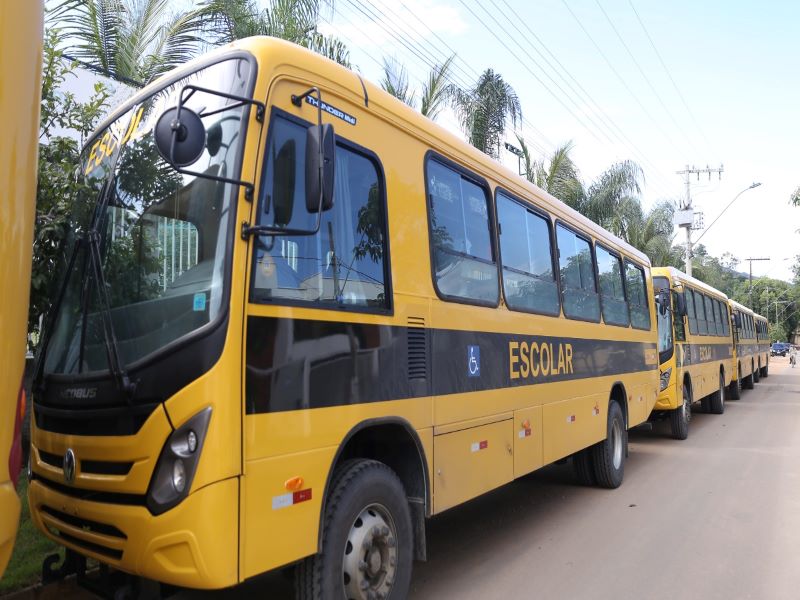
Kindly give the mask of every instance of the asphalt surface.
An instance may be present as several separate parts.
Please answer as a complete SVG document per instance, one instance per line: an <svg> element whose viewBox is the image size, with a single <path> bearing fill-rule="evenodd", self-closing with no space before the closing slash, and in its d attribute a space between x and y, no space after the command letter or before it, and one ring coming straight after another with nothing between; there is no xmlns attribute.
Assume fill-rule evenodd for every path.
<svg viewBox="0 0 800 600"><path fill-rule="evenodd" d="M652 430L631 432L624 484L615 491L577 485L569 465L553 465L432 519L428 524L428 562L415 564L411 598L487 599L500 598L583 599L792 599L800 598L800 368L790 369L787 358L772 358L769 377L744 392L741 400L727 402L723 416L694 411L688 441L671 440L667 422L656 423ZM289 574L275 572L256 578L238 587L218 592L184 592L178 597L210 599L253 597L278 600L293 598Z"/></svg>

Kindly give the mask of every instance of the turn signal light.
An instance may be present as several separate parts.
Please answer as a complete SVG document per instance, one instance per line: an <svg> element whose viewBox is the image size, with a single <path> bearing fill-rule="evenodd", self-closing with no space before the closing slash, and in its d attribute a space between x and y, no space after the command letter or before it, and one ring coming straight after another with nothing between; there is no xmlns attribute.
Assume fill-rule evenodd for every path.
<svg viewBox="0 0 800 600"><path fill-rule="evenodd" d="M293 491L297 491L303 488L304 480L301 476L296 476L286 480L285 485L286 490Z"/></svg>

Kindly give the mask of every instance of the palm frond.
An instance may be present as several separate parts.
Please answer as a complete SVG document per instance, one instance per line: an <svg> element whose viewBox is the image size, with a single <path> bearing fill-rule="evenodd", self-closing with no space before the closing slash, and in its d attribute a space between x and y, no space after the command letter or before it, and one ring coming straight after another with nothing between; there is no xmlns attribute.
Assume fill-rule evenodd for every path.
<svg viewBox="0 0 800 600"><path fill-rule="evenodd" d="M414 107L414 95L409 86L408 73L405 67L395 59L386 57L383 61L383 76L380 82L381 88L388 93L409 106Z"/></svg>
<svg viewBox="0 0 800 600"><path fill-rule="evenodd" d="M450 73L450 69L456 55L452 55L440 65L435 65L429 73L428 78L423 84L421 94L420 113L434 121L454 92L455 85L448 82Z"/></svg>

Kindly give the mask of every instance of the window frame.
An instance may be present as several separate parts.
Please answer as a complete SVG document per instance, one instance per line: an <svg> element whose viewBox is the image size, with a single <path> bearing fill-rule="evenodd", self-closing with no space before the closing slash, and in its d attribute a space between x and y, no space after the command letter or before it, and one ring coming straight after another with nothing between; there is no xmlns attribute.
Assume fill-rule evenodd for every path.
<svg viewBox="0 0 800 600"><path fill-rule="evenodd" d="M508 309L517 312L529 314L536 314L545 316L558 317L563 313L563 305L561 291L561 285L555 249L557 250L553 220L550 214L538 206L520 197L502 186L496 186L494 195L495 224L495 230L497 238L498 266L498 272L500 280L500 292L503 302ZM532 309L512 307L508 302L505 292L503 271L505 267L503 262L500 225L499 220L499 200L498 195L501 193L511 201L520 205L524 209L543 219L547 225L550 254L550 262L553 275L553 280L556 286L558 309L554 312L548 312ZM512 267L508 267L514 271L519 271Z"/></svg>
<svg viewBox="0 0 800 600"><path fill-rule="evenodd" d="M379 196L383 209L383 218L385 257L383 262L384 280L384 292L387 299L385 307L372 307L353 305L332 306L315 304L311 302L281 298L253 299L253 292L255 288L256 270L254 266L256 254L256 244L252 243L252 250L248 251L249 280L246 303L257 305L284 306L357 313L378 314L392 316L395 311L392 276L391 243L389 232L388 197L385 171L381 160L376 152L342 136L334 130L334 148L339 145L369 160L376 169L379 182ZM258 182L259 190L255 213L257 222L266 200L266 168L267 152L274 133L273 124L276 117L283 118L297 125L307 128L315 124L273 105L270 112L267 135L263 148L258 148L262 156L258 162L262 172ZM264 237L285 238L289 236L261 236Z"/></svg>
<svg viewBox="0 0 800 600"><path fill-rule="evenodd" d="M600 301L600 312L603 323L607 325L625 328L632 328L632 322L630 312L630 303L628 297L627 283L625 275L625 257L620 253L612 249L600 242L596 240L593 250L593 257L596 271L595 276L598 289L598 294ZM622 282L623 298L626 306L627 324L610 323L606 321L604 314L603 296L600 282L599 263L596 256L597 247L599 247L610 255L614 257L619 261L621 282Z"/></svg>
<svg viewBox="0 0 800 600"><path fill-rule="evenodd" d="M631 328L643 331L652 331L654 321L652 317L650 304L651 300L648 295L648 290L647 286L648 276L645 266L626 256L624 259L624 267L626 272L629 264L638 270L641 275L643 288L643 294L645 303L644 307L648 318L648 327L638 327L633 324L633 320L630 314L632 304L630 298L627 287L627 273L624 278L625 282L626 297L628 305ZM652 279L652 272L649 277Z"/></svg>
<svg viewBox="0 0 800 600"><path fill-rule="evenodd" d="M425 196L424 200L426 209L431 281L435 292L438 298L443 301L454 303L491 308L497 308L500 304L502 293L502 284L500 279L499 246L497 239L497 231L496 210L494 206L492 190L487 179L432 149L428 149L423 158L423 165ZM432 217L429 188L428 167L432 159L454 171L474 184L483 189L487 203L487 211L489 231L489 238L495 270L495 280L498 292L496 301L492 303L460 296L453 296L443 293L439 288L436 277L435 256L435 249L433 241ZM471 257L476 261L486 262L477 257Z"/></svg>
<svg viewBox="0 0 800 600"><path fill-rule="evenodd" d="M567 319L578 321L593 323L601 323L602 319L602 308L600 296L594 248L594 241L591 235L587 234L560 218L556 218L554 222L553 229L555 240L555 246L557 261L557 268L559 288L561 309L561 314ZM563 301L564 287L561 282L560 261L560 251L557 241L557 229L559 225L574 234L577 238L581 239L589 244L590 254L590 258L592 262L592 271L594 282L595 293L598 298L598 316L597 320L588 318L569 316L565 314Z"/></svg>

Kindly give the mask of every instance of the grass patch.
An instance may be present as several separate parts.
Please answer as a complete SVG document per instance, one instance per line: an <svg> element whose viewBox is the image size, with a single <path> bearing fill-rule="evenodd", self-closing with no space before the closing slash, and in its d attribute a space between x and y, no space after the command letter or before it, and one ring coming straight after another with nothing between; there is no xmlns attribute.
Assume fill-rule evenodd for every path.
<svg viewBox="0 0 800 600"><path fill-rule="evenodd" d="M27 499L27 492L28 482L23 472L17 490L21 498L22 506L19 529L11 558L5 573L0 581L0 595L25 588L40 581L42 563L45 556L62 549L38 531L31 520Z"/></svg>

